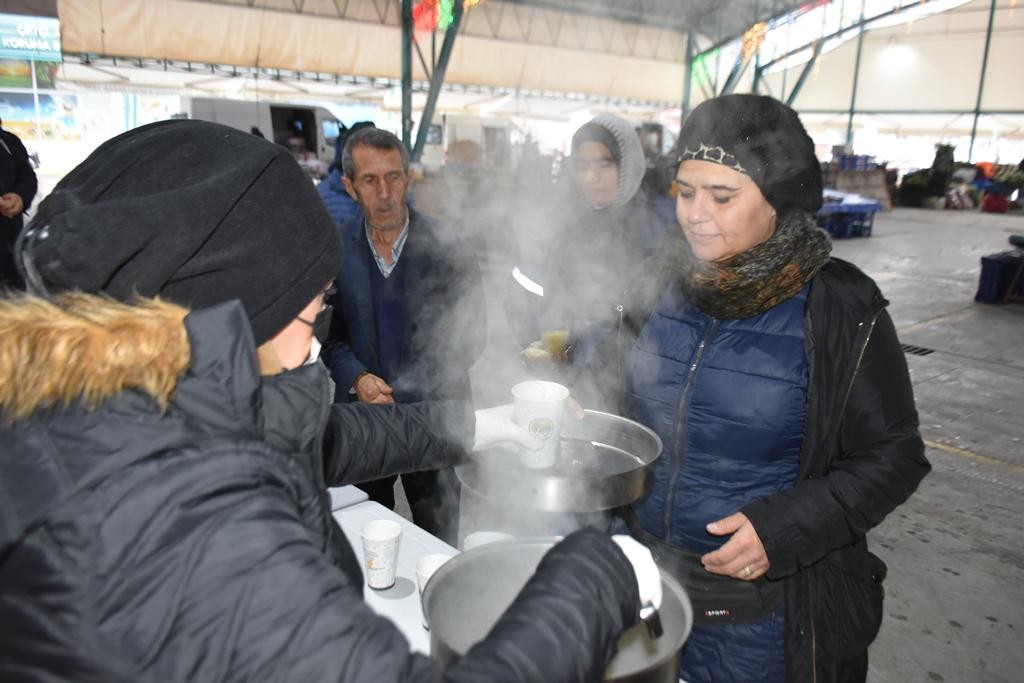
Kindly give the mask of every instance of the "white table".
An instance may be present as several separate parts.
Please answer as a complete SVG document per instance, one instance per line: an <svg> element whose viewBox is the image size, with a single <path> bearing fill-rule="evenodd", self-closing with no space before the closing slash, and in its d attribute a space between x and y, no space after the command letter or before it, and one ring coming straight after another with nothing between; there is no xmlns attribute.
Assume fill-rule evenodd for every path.
<svg viewBox="0 0 1024 683"><path fill-rule="evenodd" d="M346 485L346 486L327 488L331 499L331 512L368 500L368 494L360 489L353 485Z"/></svg>
<svg viewBox="0 0 1024 683"><path fill-rule="evenodd" d="M388 519L400 523L402 530L396 574L396 583L390 589L376 590L364 585L364 598L374 611L392 620L406 637L414 651L430 654L429 634L423 625L419 594L416 585L415 564L422 555L438 553L454 556L459 553L456 549L388 509L375 502L367 501L350 505L334 512L334 517L345 534L365 572L365 561L360 532L367 522L377 519Z"/></svg>

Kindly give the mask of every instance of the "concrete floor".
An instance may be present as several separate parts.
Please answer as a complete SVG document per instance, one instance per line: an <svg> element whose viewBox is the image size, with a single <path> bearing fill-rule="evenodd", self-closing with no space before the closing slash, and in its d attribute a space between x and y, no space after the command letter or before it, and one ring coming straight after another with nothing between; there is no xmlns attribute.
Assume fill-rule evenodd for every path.
<svg viewBox="0 0 1024 683"><path fill-rule="evenodd" d="M876 280L887 297L902 342L934 350L925 357L908 355L921 423L933 470L914 496L870 535L871 548L889 564L885 621L870 654L871 683L922 681L1011 683L1024 680L1024 408L1024 303L986 305L973 303L982 255L1008 249L1007 235L1024 232L1024 217L963 212L898 209L877 217L873 237L836 241L833 254L856 264ZM485 263L485 284L490 302L488 348L471 373L479 406L500 402L523 372L514 361L516 349L505 327L500 301L509 267L507 258L492 253ZM398 511L409 512L402 499Z"/></svg>
<svg viewBox="0 0 1024 683"><path fill-rule="evenodd" d="M1024 405L1024 304L988 305L973 303L981 255L1008 249L1007 235L1024 232L1024 217L963 212L900 209L878 216L873 237L836 242L834 254L853 262L874 277L891 303L890 310L903 343L935 350L928 356L907 355L932 472L912 499L870 534L873 549L889 564L885 621L871 652L870 681L959 681L1010 682L1024 680Z"/></svg>

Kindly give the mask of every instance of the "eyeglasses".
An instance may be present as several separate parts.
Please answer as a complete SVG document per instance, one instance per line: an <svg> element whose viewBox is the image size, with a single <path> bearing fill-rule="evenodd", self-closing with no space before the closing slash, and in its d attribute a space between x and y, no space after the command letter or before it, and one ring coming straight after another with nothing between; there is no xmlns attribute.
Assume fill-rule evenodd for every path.
<svg viewBox="0 0 1024 683"><path fill-rule="evenodd" d="M319 312L323 312L331 307L327 302L335 296L337 296L338 291L337 283L333 282L320 292L320 296L321 304Z"/></svg>

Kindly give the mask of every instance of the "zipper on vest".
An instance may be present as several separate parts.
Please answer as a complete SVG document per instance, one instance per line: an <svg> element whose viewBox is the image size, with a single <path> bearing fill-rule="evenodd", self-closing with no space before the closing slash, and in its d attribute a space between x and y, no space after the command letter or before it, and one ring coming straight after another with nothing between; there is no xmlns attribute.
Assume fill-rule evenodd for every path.
<svg viewBox="0 0 1024 683"><path fill-rule="evenodd" d="M622 388L625 392L625 380L622 365L623 354L622 343L622 330L624 318L624 305L620 303L615 306L618 317L618 321L616 331L616 340L615 351L617 374L617 382L616 386ZM623 399L619 404L620 409L625 402Z"/></svg>
<svg viewBox="0 0 1024 683"><path fill-rule="evenodd" d="M680 400L673 451L673 467L670 479L664 517L665 533L665 541L671 543L671 519L677 481L680 474L682 456L680 449L687 422L688 408L696 373L707 345L719 325L719 320L712 318L694 354L690 364L684 389Z"/></svg>

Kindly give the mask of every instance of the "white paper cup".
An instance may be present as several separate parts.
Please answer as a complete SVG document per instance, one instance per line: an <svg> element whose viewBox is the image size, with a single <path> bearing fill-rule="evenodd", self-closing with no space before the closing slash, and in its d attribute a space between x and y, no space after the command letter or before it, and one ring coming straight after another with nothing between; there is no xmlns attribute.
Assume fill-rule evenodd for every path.
<svg viewBox="0 0 1024 683"><path fill-rule="evenodd" d="M416 572L417 586L421 595L427 583L432 575L445 563L452 557L445 554L429 554L420 557L417 561L416 566Z"/></svg>
<svg viewBox="0 0 1024 683"><path fill-rule="evenodd" d="M372 589L385 589L394 585L395 581L399 546L402 528L396 521L380 519L369 522L362 529L362 538L364 553L364 564L367 582Z"/></svg>
<svg viewBox="0 0 1024 683"><path fill-rule="evenodd" d="M417 561L416 566L416 581L422 608L422 600L423 592L427 583L433 574L452 557L445 554L429 554L420 557ZM422 609L422 621L423 627L429 630L429 625L427 621L425 609Z"/></svg>
<svg viewBox="0 0 1024 683"><path fill-rule="evenodd" d="M463 549L467 550L491 543L511 539L515 537L510 534L497 531L477 531L467 535L463 542Z"/></svg>
<svg viewBox="0 0 1024 683"><path fill-rule="evenodd" d="M538 450L520 449L521 462L528 467L535 468L547 468L555 464L559 448L559 441L564 413L570 393L565 386L553 382L538 380L520 382L512 387L514 407L513 415L516 423L544 442L542 448Z"/></svg>

